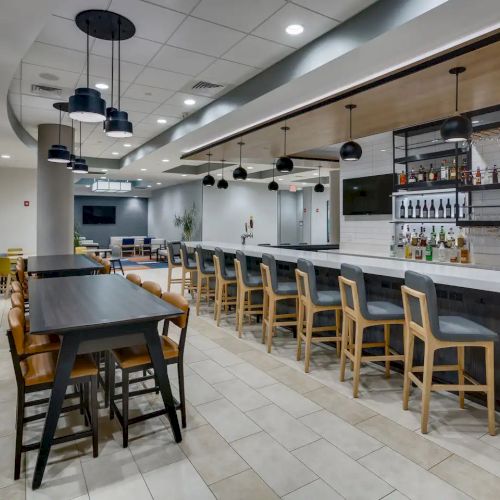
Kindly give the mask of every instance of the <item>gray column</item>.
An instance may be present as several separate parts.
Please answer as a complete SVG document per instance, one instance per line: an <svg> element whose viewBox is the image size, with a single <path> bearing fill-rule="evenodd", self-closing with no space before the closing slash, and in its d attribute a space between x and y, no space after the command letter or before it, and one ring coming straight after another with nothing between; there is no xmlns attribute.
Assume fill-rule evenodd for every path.
<svg viewBox="0 0 500 500"><path fill-rule="evenodd" d="M50 124L40 124L38 128L37 211L37 255L65 254L73 253L74 203L73 173L66 168L66 164L48 162L47 157L50 146L59 143L58 132L58 125ZM61 144L71 148L72 131L71 127L61 126Z"/></svg>
<svg viewBox="0 0 500 500"><path fill-rule="evenodd" d="M341 212L340 203L340 192L341 188L340 175L340 170L334 170L329 172L330 178L330 242L332 244L340 244L340 216Z"/></svg>

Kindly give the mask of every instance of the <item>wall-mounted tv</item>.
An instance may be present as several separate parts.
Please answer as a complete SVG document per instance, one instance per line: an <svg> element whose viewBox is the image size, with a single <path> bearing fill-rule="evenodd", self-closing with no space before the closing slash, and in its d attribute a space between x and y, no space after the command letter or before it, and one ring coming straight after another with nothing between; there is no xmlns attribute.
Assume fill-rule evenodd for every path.
<svg viewBox="0 0 500 500"><path fill-rule="evenodd" d="M83 206L82 213L83 213L82 222L84 224L94 225L103 224L116 224L116 206Z"/></svg>
<svg viewBox="0 0 500 500"><path fill-rule="evenodd" d="M343 215L361 215L388 214L392 214L392 201L390 196L393 190L393 174L388 174L384 175L380 175L348 179L343 180Z"/></svg>

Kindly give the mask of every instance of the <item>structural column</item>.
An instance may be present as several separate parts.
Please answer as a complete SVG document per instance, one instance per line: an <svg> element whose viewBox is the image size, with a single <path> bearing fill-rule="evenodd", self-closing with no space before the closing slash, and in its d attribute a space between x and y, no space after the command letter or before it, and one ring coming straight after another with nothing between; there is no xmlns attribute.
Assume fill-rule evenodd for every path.
<svg viewBox="0 0 500 500"><path fill-rule="evenodd" d="M48 255L73 253L74 212L74 198L73 175L72 171L67 169L65 163L58 163L48 162L47 158L49 148L54 144L63 144L70 150L72 145L72 127L61 126L61 138L59 142L59 126L54 124L40 124L38 128L37 193L37 255Z"/></svg>
<svg viewBox="0 0 500 500"><path fill-rule="evenodd" d="M340 170L334 170L329 172L330 180L330 222L329 220L330 240L330 244L340 244L340 218L341 214L340 201L341 189Z"/></svg>

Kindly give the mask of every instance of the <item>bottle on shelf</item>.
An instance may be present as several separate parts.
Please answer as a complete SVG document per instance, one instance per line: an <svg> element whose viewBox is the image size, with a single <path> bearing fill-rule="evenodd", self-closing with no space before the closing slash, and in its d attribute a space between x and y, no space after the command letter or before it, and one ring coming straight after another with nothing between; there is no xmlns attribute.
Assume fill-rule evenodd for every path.
<svg viewBox="0 0 500 500"><path fill-rule="evenodd" d="M435 226L432 226L431 237L430 235L430 240L429 240L432 247L436 247L437 245L437 238L435 228Z"/></svg>
<svg viewBox="0 0 500 500"><path fill-rule="evenodd" d="M451 263L455 263L459 262L459 252L455 245L452 245L450 248L450 261Z"/></svg>
<svg viewBox="0 0 500 500"><path fill-rule="evenodd" d="M416 181L416 177L413 167L410 172L410 175L408 181L410 183L415 183Z"/></svg>
<svg viewBox="0 0 500 500"><path fill-rule="evenodd" d="M446 234L444 228L444 226L441 226L439 234L439 241L440 243L444 243L446 240Z"/></svg>
<svg viewBox="0 0 500 500"><path fill-rule="evenodd" d="M411 199L408 204L407 214L407 218L413 218L413 207Z"/></svg>
<svg viewBox="0 0 500 500"><path fill-rule="evenodd" d="M418 244L418 235L415 228L414 228L411 234L411 238L410 242L411 246L417 246Z"/></svg>
<svg viewBox="0 0 500 500"><path fill-rule="evenodd" d="M409 241L406 241L404 252L405 259L412 259L413 255L412 250L412 248Z"/></svg>
<svg viewBox="0 0 500 500"><path fill-rule="evenodd" d="M441 166L440 175L441 180L447 180L449 179L449 175L448 168L446 160L444 160L441 162Z"/></svg>
<svg viewBox="0 0 500 500"><path fill-rule="evenodd" d="M426 231L424 226L421 226L421 230L419 236L419 246L424 247L428 246L427 245L427 240Z"/></svg>
<svg viewBox="0 0 500 500"><path fill-rule="evenodd" d="M436 173L434 170L433 165L431 162L428 174L428 180L432 182L436 181Z"/></svg>
<svg viewBox="0 0 500 500"><path fill-rule="evenodd" d="M405 239L404 230L404 225L401 225L401 227L400 231L398 235L398 248L403 248L404 246Z"/></svg>
<svg viewBox="0 0 500 500"><path fill-rule="evenodd" d="M424 182L426 179L426 174L424 169L422 165L420 165L417 176L417 181L420 182Z"/></svg>
<svg viewBox="0 0 500 500"><path fill-rule="evenodd" d="M399 176L399 184L402 185L406 185L407 183L407 177L405 169L404 171L403 169Z"/></svg>
<svg viewBox="0 0 500 500"><path fill-rule="evenodd" d="M421 218L421 211L420 200L417 200L416 206L415 209L415 218Z"/></svg>
<svg viewBox="0 0 500 500"><path fill-rule="evenodd" d="M452 214L451 206L449 197L447 200L446 209L446 218L451 218Z"/></svg>
<svg viewBox="0 0 500 500"><path fill-rule="evenodd" d="M450 228L446 236L445 246L450 249L454 247L455 245L455 236L453 230L453 228Z"/></svg>
<svg viewBox="0 0 500 500"><path fill-rule="evenodd" d="M400 215L399 215L401 219L404 219L405 217L406 212L405 208L404 201L402 200L400 208Z"/></svg>
<svg viewBox="0 0 500 500"><path fill-rule="evenodd" d="M495 164L493 168L492 175L492 182L493 184L497 184L498 182L498 172L496 164Z"/></svg>
<svg viewBox="0 0 500 500"><path fill-rule="evenodd" d="M443 217L444 219L444 210L442 202L442 199L440 199L440 201L438 209L438 218L442 219Z"/></svg>
<svg viewBox="0 0 500 500"><path fill-rule="evenodd" d="M433 258L433 248L431 244L430 239L429 242L427 244L425 252L425 260L431 262L432 262Z"/></svg>
<svg viewBox="0 0 500 500"><path fill-rule="evenodd" d="M446 249L443 242L440 242L438 250L438 258L439 262L445 262L446 260Z"/></svg>
<svg viewBox="0 0 500 500"><path fill-rule="evenodd" d="M422 211L422 216L424 219L428 219L429 213L426 200L424 200L424 203Z"/></svg>
<svg viewBox="0 0 500 500"><path fill-rule="evenodd" d="M390 246L390 257L396 257L396 251L395 238L393 234Z"/></svg>
<svg viewBox="0 0 500 500"><path fill-rule="evenodd" d="M456 246L460 249L461 249L465 246L466 242L465 236L463 230L463 228L460 228L459 232L456 238Z"/></svg>
<svg viewBox="0 0 500 500"><path fill-rule="evenodd" d="M474 185L481 185L481 171L479 165L476 170L476 172L474 178Z"/></svg>
<svg viewBox="0 0 500 500"><path fill-rule="evenodd" d="M430 212L429 213L431 219L434 219L436 216L436 212L434 204L434 200L431 200Z"/></svg>
<svg viewBox="0 0 500 500"><path fill-rule="evenodd" d="M456 158L454 158L452 164L452 165L449 171L449 180L456 180L457 178L457 169Z"/></svg>

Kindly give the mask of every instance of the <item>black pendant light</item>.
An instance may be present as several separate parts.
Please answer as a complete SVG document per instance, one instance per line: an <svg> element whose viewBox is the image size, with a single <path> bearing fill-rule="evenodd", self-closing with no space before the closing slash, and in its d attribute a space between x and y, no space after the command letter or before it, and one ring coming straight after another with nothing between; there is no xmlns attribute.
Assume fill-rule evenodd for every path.
<svg viewBox="0 0 500 500"><path fill-rule="evenodd" d="M228 188L228 184L227 180L224 179L224 159L221 160L222 168L222 177L217 183L217 188L220 189L226 189Z"/></svg>
<svg viewBox="0 0 500 500"><path fill-rule="evenodd" d="M239 165L233 172L233 176L234 180L246 180L247 178L247 172L242 166L242 147L245 143L240 140L240 142L238 142L239 148Z"/></svg>
<svg viewBox="0 0 500 500"><path fill-rule="evenodd" d="M450 74L455 75L455 110L456 114L443 122L440 132L444 141L449 142L460 142L469 140L473 130L471 122L468 117L461 115L458 110L458 83L459 75L467 70L465 67L454 67L449 70Z"/></svg>
<svg viewBox="0 0 500 500"><path fill-rule="evenodd" d="M321 182L321 168L319 165L318 169L319 181L314 187L314 192L319 193L325 192L324 191L324 186Z"/></svg>
<svg viewBox="0 0 500 500"><path fill-rule="evenodd" d="M356 108L357 106L353 104L349 104L344 107L349 110L349 141L343 144L340 149L340 156L342 160L347 161L356 161L360 159L362 155L362 149L360 145L356 142L352 140L352 110Z"/></svg>
<svg viewBox="0 0 500 500"><path fill-rule="evenodd" d="M75 173L88 173L88 165L86 164L86 160L81 155L82 144L81 137L81 131L82 125L80 121L80 155L79 157L75 157L73 169L74 174Z"/></svg>
<svg viewBox="0 0 500 500"><path fill-rule="evenodd" d="M211 158L212 154L208 152L207 157L208 155L208 170L202 181L203 186L205 186L209 187L214 186L215 182L215 180L213 176L212 176L210 172L211 164Z"/></svg>
<svg viewBox="0 0 500 500"><path fill-rule="evenodd" d="M105 132L107 136L117 138L125 138L133 136L133 125L128 119L128 113L121 110L121 41L123 38L121 33L122 17L117 14L118 34L117 38L118 42L118 86L117 90L118 98L118 108L113 107L113 90L114 48L114 44L115 34L113 30L111 35L112 51L112 98L111 107L107 108L106 113L106 120L104 123Z"/></svg>
<svg viewBox="0 0 500 500"><path fill-rule="evenodd" d="M53 107L59 111L58 143L59 144L52 145L48 152L48 161L56 163L66 163L70 161L70 153L67 147L61 144L61 131L62 113L63 111L68 112L68 103L64 102L60 102L58 103L54 103Z"/></svg>
<svg viewBox="0 0 500 500"><path fill-rule="evenodd" d="M271 191L278 191L279 187L278 183L275 180L275 164L273 161L273 179L268 185L268 190Z"/></svg>
<svg viewBox="0 0 500 500"><path fill-rule="evenodd" d="M74 150L74 120L71 120L71 131L72 137L71 150L70 159L66 166L67 170L73 170L74 165L76 156L75 157Z"/></svg>
<svg viewBox="0 0 500 500"><path fill-rule="evenodd" d="M284 155L277 160L276 164L276 168L279 172L284 173L288 173L292 171L294 165L292 159L286 155L286 138L287 132L290 128L286 126L280 127L284 132Z"/></svg>

